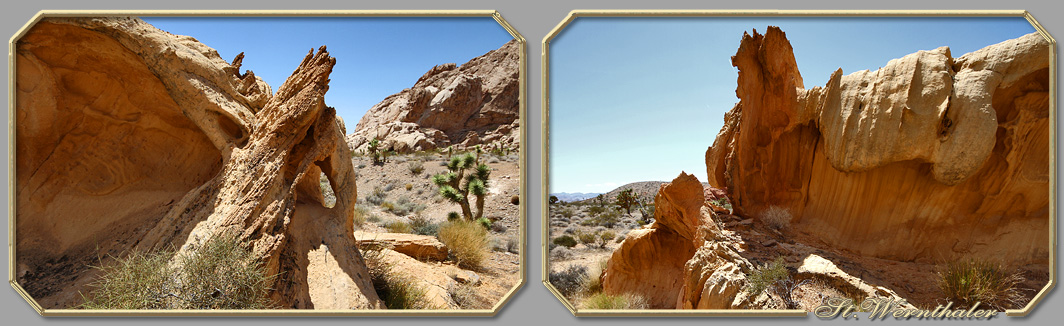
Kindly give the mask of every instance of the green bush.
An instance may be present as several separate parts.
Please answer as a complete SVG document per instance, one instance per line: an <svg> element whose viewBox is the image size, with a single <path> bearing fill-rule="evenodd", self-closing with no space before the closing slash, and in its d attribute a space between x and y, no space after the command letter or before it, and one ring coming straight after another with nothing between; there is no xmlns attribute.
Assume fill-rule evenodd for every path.
<svg viewBox="0 0 1064 326"><path fill-rule="evenodd" d="M490 246L487 230L473 221L457 220L444 223L440 226L437 237L442 242L446 245L450 253L459 266L470 268L479 268L484 261L488 256Z"/></svg>
<svg viewBox="0 0 1064 326"><path fill-rule="evenodd" d="M772 286L782 280L788 279L790 275L783 262L779 257L772 262L756 268L747 275L747 284L746 288L747 292L751 293L753 297L760 295L764 290Z"/></svg>
<svg viewBox="0 0 1064 326"><path fill-rule="evenodd" d="M557 245L566 247L571 248L577 246L577 241L572 236L566 235L561 236L553 239L552 242Z"/></svg>
<svg viewBox="0 0 1064 326"><path fill-rule="evenodd" d="M1008 272L1003 266L985 261L968 260L968 261L953 262L946 264L943 271L938 273L940 290L947 300L953 302L960 307L966 308L977 302L1001 310L1017 308L1021 305L1023 297L1016 285L1024 281L1020 274Z"/></svg>
<svg viewBox="0 0 1064 326"><path fill-rule="evenodd" d="M87 309L264 309L277 308L268 296L276 276L267 275L265 268L241 242L232 236L220 236L206 242L200 247L175 257L172 251L160 251L148 253L135 252L109 265L97 268L101 271L100 276L90 284L91 290L80 308ZM171 257L177 263L171 264Z"/></svg>

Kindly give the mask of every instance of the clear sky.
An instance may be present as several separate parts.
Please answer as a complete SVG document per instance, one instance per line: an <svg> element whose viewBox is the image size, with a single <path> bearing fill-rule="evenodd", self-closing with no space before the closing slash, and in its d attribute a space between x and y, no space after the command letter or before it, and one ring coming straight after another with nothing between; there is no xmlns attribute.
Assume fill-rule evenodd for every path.
<svg viewBox="0 0 1064 326"><path fill-rule="evenodd" d="M436 65L447 63L460 64L498 48L514 38L491 17L173 17L142 17L145 21L173 34L188 35L217 50L224 60L231 61L239 52L245 52L242 70L251 70L266 81L275 93L309 51L325 44L337 63L331 75L330 89L326 96L326 104L335 107L345 122L348 132L353 132L356 124L368 109L390 95L412 86L423 74Z"/></svg>
<svg viewBox="0 0 1064 326"><path fill-rule="evenodd" d="M735 94L737 71L731 64L730 57L735 54L744 31L755 29L763 33L768 25L780 26L790 40L806 88L825 85L832 72L841 67L845 75L860 70L876 70L889 61L917 51L949 46L954 57L1036 31L1021 17L941 18L898 17L894 18L836 18L814 17L792 18L706 17L693 18L657 17L648 18L582 17L575 20L550 43L550 192L606 192L618 186L635 181L671 180L683 170L706 182L705 151L713 142L723 123L724 115L738 100Z"/></svg>

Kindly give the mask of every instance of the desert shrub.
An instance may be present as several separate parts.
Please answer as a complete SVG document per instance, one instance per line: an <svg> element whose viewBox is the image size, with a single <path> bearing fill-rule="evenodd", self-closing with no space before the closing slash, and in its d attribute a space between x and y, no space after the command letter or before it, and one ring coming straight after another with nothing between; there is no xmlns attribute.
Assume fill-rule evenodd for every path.
<svg viewBox="0 0 1064 326"><path fill-rule="evenodd" d="M519 254L520 250L520 242L516 237L512 236L506 238L506 251L515 254Z"/></svg>
<svg viewBox="0 0 1064 326"><path fill-rule="evenodd" d="M479 268L488 255L488 250L489 242L487 230L474 222L460 220L445 222L440 226L437 237L448 247L449 252L457 263L461 266L469 268Z"/></svg>
<svg viewBox="0 0 1064 326"><path fill-rule="evenodd" d="M599 237L599 247L601 248L605 248L608 243L616 237L616 234L612 231L604 231L600 233L598 233Z"/></svg>
<svg viewBox="0 0 1064 326"><path fill-rule="evenodd" d="M589 232L580 232L576 234L579 241L582 244L589 247L593 245L598 239L598 237L595 233Z"/></svg>
<svg viewBox="0 0 1064 326"><path fill-rule="evenodd" d="M999 310L1014 308L1022 304L1023 297L1017 285L1023 281L1021 274L1008 272L1004 266L986 261L968 260L947 263L942 271L938 273L940 292L949 300L961 307L969 307L973 304L979 302Z"/></svg>
<svg viewBox="0 0 1064 326"><path fill-rule="evenodd" d="M558 210L558 211L560 215L566 218L571 218L574 214L574 209L570 207L566 207L564 208Z"/></svg>
<svg viewBox="0 0 1064 326"><path fill-rule="evenodd" d="M606 227L611 228L620 222L621 216L620 212L613 210L608 210L598 214L595 214L588 218L581 221L580 224L584 226L602 226Z"/></svg>
<svg viewBox="0 0 1064 326"><path fill-rule="evenodd" d="M562 271L549 273L548 279L553 286L565 297L571 297L579 293L583 290L583 286L588 275L586 267L578 265L572 265ZM559 247L554 250L563 249L563 247Z"/></svg>
<svg viewBox="0 0 1064 326"><path fill-rule="evenodd" d="M455 285L448 288L448 294L461 309L488 309L491 308L486 306L478 299L474 285L465 283L456 283Z"/></svg>
<svg viewBox="0 0 1064 326"><path fill-rule="evenodd" d="M385 202L381 204L381 207L387 211L399 216L404 216L411 213L420 212L425 209L425 205L412 202L408 197L402 196L395 203L389 202Z"/></svg>
<svg viewBox="0 0 1064 326"><path fill-rule="evenodd" d="M410 217L410 225L413 233L421 235L436 236L440 225L436 223L432 223L429 219L419 215L414 216Z"/></svg>
<svg viewBox="0 0 1064 326"><path fill-rule="evenodd" d="M493 222L489 219L481 217L476 220L476 223L483 227L486 231L492 228Z"/></svg>
<svg viewBox="0 0 1064 326"><path fill-rule="evenodd" d="M401 273L384 260L384 252L381 246L367 245L359 248L365 260L375 292L388 309L420 309L433 308L428 305L426 299L427 290L417 285L416 280Z"/></svg>
<svg viewBox="0 0 1064 326"><path fill-rule="evenodd" d="M602 293L597 293L586 298L581 305L583 309L647 309L649 306L645 298L634 294L616 295L609 295Z"/></svg>
<svg viewBox="0 0 1064 326"><path fill-rule="evenodd" d="M588 210L588 211L591 215L595 215L600 214L606 211L606 207L602 206L591 206Z"/></svg>
<svg viewBox="0 0 1064 326"><path fill-rule="evenodd" d="M385 227L389 232L394 233L413 233L414 231L410 224L404 221L393 221L385 225Z"/></svg>
<svg viewBox="0 0 1064 326"><path fill-rule="evenodd" d="M505 233L508 229L503 223L492 223L491 228L493 232L501 233Z"/></svg>
<svg viewBox="0 0 1064 326"><path fill-rule="evenodd" d="M423 162L419 160L415 160L417 161L412 161L407 164L407 168L411 173L412 174L416 176L421 174L425 170Z"/></svg>
<svg viewBox="0 0 1064 326"><path fill-rule="evenodd" d="M369 209L362 205L356 204L353 209L353 220L354 224L358 227L362 227L366 223L369 218L371 214L369 211Z"/></svg>
<svg viewBox="0 0 1064 326"><path fill-rule="evenodd" d="M405 189L406 190L408 191L412 190L413 186L413 184L411 183L406 183L404 187Z"/></svg>
<svg viewBox="0 0 1064 326"><path fill-rule="evenodd" d="M562 246L569 248L575 247L578 241L571 236L567 235L563 235L552 239L552 243L557 245Z"/></svg>
<svg viewBox="0 0 1064 326"><path fill-rule="evenodd" d="M377 223L381 222L382 219L378 215L370 213L369 217L367 219L368 222Z"/></svg>
<svg viewBox="0 0 1064 326"><path fill-rule="evenodd" d="M380 187L375 187L373 191L365 197L365 202L375 205L380 205L384 202L386 195L386 191Z"/></svg>
<svg viewBox="0 0 1064 326"><path fill-rule="evenodd" d="M782 259L777 258L772 262L753 269L746 277L747 280L746 291L752 294L752 298L758 296L765 290L782 280L790 278L790 275L784 264Z"/></svg>
<svg viewBox="0 0 1064 326"><path fill-rule="evenodd" d="M771 206L762 213L762 220L770 227L778 230L782 230L788 227L792 218L791 213L784 208L776 206Z"/></svg>
<svg viewBox="0 0 1064 326"><path fill-rule="evenodd" d="M519 205L520 201L520 196L518 195L513 195L510 200L511 204L515 205Z"/></svg>
<svg viewBox="0 0 1064 326"><path fill-rule="evenodd" d="M573 257L573 251L566 247L562 246L558 246L550 249L550 258L553 260L565 260L569 259Z"/></svg>
<svg viewBox="0 0 1064 326"><path fill-rule="evenodd" d="M447 213L447 220L450 221L455 221L461 218L461 215L457 212L452 212L454 211Z"/></svg>
<svg viewBox="0 0 1064 326"><path fill-rule="evenodd" d="M268 296L275 277L267 274L265 268L243 244L234 236L219 236L188 252L175 257L172 251L160 251L148 253L135 252L106 266L98 267L102 274L90 284L91 290L81 307L85 309L267 309L276 307ZM175 258L176 264L170 265L171 258Z"/></svg>

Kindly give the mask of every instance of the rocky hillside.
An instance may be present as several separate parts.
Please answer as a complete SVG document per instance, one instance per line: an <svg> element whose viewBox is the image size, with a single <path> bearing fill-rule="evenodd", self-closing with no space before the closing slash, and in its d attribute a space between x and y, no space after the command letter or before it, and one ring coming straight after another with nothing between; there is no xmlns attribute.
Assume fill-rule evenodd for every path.
<svg viewBox="0 0 1064 326"><path fill-rule="evenodd" d="M1014 263L1048 263L1049 213L1049 44L1037 32L954 58L947 47L914 53L889 62L877 71L835 72L826 85L806 89L785 33L771 26L765 34L745 35L731 63L739 70L737 91L740 101L725 117L725 124L705 156L710 184L727 187L737 214L760 218L771 208L784 209L792 218L792 228L815 236L833 247L845 248L864 255L903 261L937 261L967 258L1006 259Z"/></svg>
<svg viewBox="0 0 1064 326"><path fill-rule="evenodd" d="M275 279L271 296L283 308L354 309L382 307L353 236L353 209L357 196L351 154L334 111L325 106L324 97L335 61L324 46L307 54L276 94L251 72L239 73L241 55L231 63L221 59L216 51L190 37L169 34L135 18L48 19L37 24L17 44L16 158L16 279L44 308L69 308L79 304L97 272L93 267L130 253L175 248L178 256L222 234L238 236ZM335 194L335 205L325 208L318 178L324 173Z"/></svg>
<svg viewBox="0 0 1064 326"><path fill-rule="evenodd" d="M383 142L382 147L404 153L456 146L460 148L468 148L478 144L488 148L516 150L520 145L519 121L520 69L520 44L511 40L500 48L473 59L459 66L453 63L436 66L424 74L412 87L390 96L374 106L363 116L347 139L349 146L356 151L365 151L370 140L377 138Z"/></svg>

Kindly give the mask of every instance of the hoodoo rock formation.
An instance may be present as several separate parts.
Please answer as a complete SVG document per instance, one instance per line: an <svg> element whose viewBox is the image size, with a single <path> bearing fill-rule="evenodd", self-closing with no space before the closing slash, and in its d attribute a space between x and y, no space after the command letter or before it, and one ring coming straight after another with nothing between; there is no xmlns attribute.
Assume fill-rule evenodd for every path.
<svg viewBox="0 0 1064 326"><path fill-rule="evenodd" d="M515 40L459 66L452 63L436 66L420 77L414 86L388 97L374 106L363 116L347 139L349 147L357 151L365 151L371 139L378 138L382 143L382 148L404 153L442 148L452 146L468 148L477 145L493 148L516 150L520 146L519 115L520 75L520 44Z"/></svg>
<svg viewBox="0 0 1064 326"><path fill-rule="evenodd" d="M1002 260L1013 263L1048 262L1049 170L1049 43L1037 32L954 58L947 47L914 53L889 62L877 71L859 71L844 76L838 69L825 86L805 89L789 42L781 29L770 26L765 34L745 35L732 62L739 72L736 94L741 101L725 116L725 125L705 155L710 185L727 189L737 214L758 218L773 205L790 212L792 229L815 236L830 245L865 255L903 261L935 261L975 258Z"/></svg>
<svg viewBox="0 0 1064 326"><path fill-rule="evenodd" d="M353 207L356 197L355 178L342 124L323 101L335 61L324 48L310 52L276 93L251 71L239 74L241 54L231 64L221 59L216 51L190 37L171 35L135 18L94 18L86 19L44 19L19 40L16 49L16 184L17 280L44 308L67 308L77 304L95 274L89 266L102 264L95 258L170 247L187 251L222 233L238 235L277 278L272 297L285 308L353 309L382 307L353 236ZM322 173L329 179L337 200L333 208L324 207L318 179Z"/></svg>

